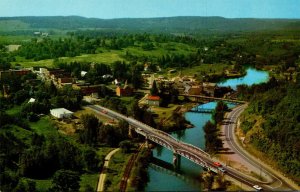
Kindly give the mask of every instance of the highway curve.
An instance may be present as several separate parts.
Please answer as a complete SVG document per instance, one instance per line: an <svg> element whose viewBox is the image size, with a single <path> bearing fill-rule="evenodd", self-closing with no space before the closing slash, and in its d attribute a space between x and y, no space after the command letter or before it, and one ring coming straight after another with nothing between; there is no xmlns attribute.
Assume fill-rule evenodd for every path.
<svg viewBox="0 0 300 192"><path fill-rule="evenodd" d="M265 182L256 183L264 187L265 189L270 190L287 190L285 189L297 190L297 189L286 182L272 170L266 166L257 159L245 151L239 143L235 135L235 130L238 119L241 114L245 109L247 106L247 104L243 104L235 108L229 113L228 113L226 117L226 121L230 123L223 124L224 128L225 141L233 152L239 155L242 159L258 169L259 169L267 175L272 179L272 181L267 183Z"/></svg>

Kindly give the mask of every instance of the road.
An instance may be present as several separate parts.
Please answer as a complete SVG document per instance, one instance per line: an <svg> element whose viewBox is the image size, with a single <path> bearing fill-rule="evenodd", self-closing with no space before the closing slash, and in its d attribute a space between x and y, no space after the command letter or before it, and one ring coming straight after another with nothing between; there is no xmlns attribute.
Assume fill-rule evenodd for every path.
<svg viewBox="0 0 300 192"><path fill-rule="evenodd" d="M135 129L138 133L143 135L149 139L173 151L182 156L183 156L199 165L208 167L213 169L218 170L214 164L214 160L206 153L200 149L187 143L182 142L174 138L170 135L166 133L153 128L141 122L111 110L98 105L90 105L88 107L95 111L106 114L112 118L121 119L126 121L132 126L137 128ZM251 187L255 185L259 185L264 183L256 179L227 166L223 166L226 175L231 177ZM240 106L233 111L230 116L232 122L236 122L237 118L244 108ZM262 188L265 189L271 190L267 185Z"/></svg>
<svg viewBox="0 0 300 192"><path fill-rule="evenodd" d="M247 106L247 104L246 104L239 106L234 109L226 116L227 120L228 123L224 125L224 134L225 136L224 145L228 146L235 154L239 156L239 157L235 157L236 161L239 158L241 158L237 161L241 161L239 163L251 165L255 169L259 171L262 176L267 176L268 182L261 182L259 185L263 186L264 189L269 190L285 190L289 189L296 190L300 190L295 186L293 186L284 181L284 179L277 173L268 166L263 163L258 159L254 157L247 152L243 148L238 141L238 140L235 135L236 122L237 122L239 117L243 111L244 111Z"/></svg>
<svg viewBox="0 0 300 192"><path fill-rule="evenodd" d="M105 159L105 163L104 163L102 171L100 175L97 188L97 192L105 191L104 190L104 186L106 175L106 171L109 165L109 162L111 158L116 152L120 150L120 148L116 148L118 149L115 149L112 151L107 155L106 155Z"/></svg>

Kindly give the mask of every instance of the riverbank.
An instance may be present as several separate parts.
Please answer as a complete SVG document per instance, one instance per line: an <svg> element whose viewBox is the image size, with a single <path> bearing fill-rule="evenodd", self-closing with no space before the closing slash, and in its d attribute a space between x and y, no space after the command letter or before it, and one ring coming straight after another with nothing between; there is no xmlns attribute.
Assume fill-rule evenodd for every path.
<svg viewBox="0 0 300 192"><path fill-rule="evenodd" d="M183 109L183 113L186 119L192 123L195 128L172 132L171 135L175 138L185 142L189 143L202 149L206 148L205 147L205 140L203 128L207 121L211 121L211 114L205 113L196 113L188 112L188 108ZM146 191L154 191L158 190L171 191L177 190L175 191L199 191L203 190L199 184L195 185L188 183L182 179L167 173L161 172L151 168L148 169L150 180L147 185ZM261 83L268 80L268 73L259 71L252 68L247 70L247 73L245 77L235 79L235 81L228 82L232 84L225 86L232 86L236 87L238 85L247 83L249 85L256 83ZM182 159L180 170L185 174L198 175L203 172L202 167L196 165L185 158L180 158ZM153 150L153 155L157 158L164 161L172 163L172 152L161 147L158 147ZM248 187L243 184L234 182L237 185L232 185L226 190L239 190L240 187L246 190L253 190L253 188ZM200 106L206 109L215 109L217 102L210 102ZM267 78L254 78L252 77L258 75L267 76ZM195 105L194 103L190 103L191 107ZM234 179L225 178L231 181ZM251 78L248 77L248 73Z"/></svg>
<svg viewBox="0 0 300 192"><path fill-rule="evenodd" d="M187 129L192 128L195 126L189 122L185 120L184 115L187 112L196 104L188 103L183 103L181 104L171 104L167 107L151 107L151 112L155 114L155 121L157 125L158 129L159 129L166 132L170 132L179 131Z"/></svg>

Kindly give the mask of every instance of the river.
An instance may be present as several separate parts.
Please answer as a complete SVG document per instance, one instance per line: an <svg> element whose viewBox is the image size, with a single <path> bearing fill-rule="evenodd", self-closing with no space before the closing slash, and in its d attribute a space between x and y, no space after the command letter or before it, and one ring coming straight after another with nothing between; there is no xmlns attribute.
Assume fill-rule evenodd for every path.
<svg viewBox="0 0 300 192"><path fill-rule="evenodd" d="M200 182L191 182L186 178L198 176L202 172L202 168L194 163L182 157L181 160L180 171L183 176L174 175L169 172L156 169L151 166L148 168L149 180L145 189L147 191L201 191L201 187ZM203 113L199 113L187 112L184 117L193 124L194 128L184 130L180 131L176 131L171 133L174 137L180 140L194 145L204 150L205 143L203 127L207 121L211 120L212 117L211 114ZM234 90L237 85L243 84L250 85L266 82L270 78L267 72L257 70L252 68L248 68L244 77L232 79L229 79L223 82L218 83L219 86L231 86ZM166 162L172 163L173 155L171 151L165 148L159 146L153 149L153 156ZM215 102L211 102L198 106L207 109L214 109L217 103ZM232 104L228 104L230 108L235 106Z"/></svg>

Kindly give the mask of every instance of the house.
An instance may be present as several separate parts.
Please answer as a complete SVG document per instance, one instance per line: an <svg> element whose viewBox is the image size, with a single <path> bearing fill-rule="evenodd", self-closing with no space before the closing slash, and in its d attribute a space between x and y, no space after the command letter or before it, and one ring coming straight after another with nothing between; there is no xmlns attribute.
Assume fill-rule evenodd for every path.
<svg viewBox="0 0 300 192"><path fill-rule="evenodd" d="M100 89L101 89L102 85L97 85L81 84L74 84L72 85L73 89L80 90L82 94L86 96L87 95L95 95L97 92L97 95Z"/></svg>
<svg viewBox="0 0 300 192"><path fill-rule="evenodd" d="M28 74L32 72L31 71L27 69L15 70L9 69L11 70L1 71L0 72L0 78L1 80L13 77L13 76L17 76L20 77Z"/></svg>
<svg viewBox="0 0 300 192"><path fill-rule="evenodd" d="M73 114L74 113L64 108L57 108L55 109L51 109L50 112L51 115L57 118L68 118L72 117Z"/></svg>
<svg viewBox="0 0 300 192"><path fill-rule="evenodd" d="M57 83L58 87L62 87L66 85L71 85L77 80L75 78L69 77L61 77L57 79Z"/></svg>
<svg viewBox="0 0 300 192"><path fill-rule="evenodd" d="M214 97L213 96L215 95L215 91L217 87L216 83L203 83L203 91L206 95Z"/></svg>
<svg viewBox="0 0 300 192"><path fill-rule="evenodd" d="M160 100L162 99L158 96L148 96L147 99L147 104L150 106L159 106L160 104Z"/></svg>
<svg viewBox="0 0 300 192"><path fill-rule="evenodd" d="M188 91L188 94L191 95L200 95L203 89L202 86L193 85L193 87L192 85Z"/></svg>
<svg viewBox="0 0 300 192"><path fill-rule="evenodd" d="M133 93L133 88L129 87L131 86L125 85L122 89L119 85L116 89L116 95L121 97L124 96L131 96Z"/></svg>
<svg viewBox="0 0 300 192"><path fill-rule="evenodd" d="M37 99L31 98L30 99L28 102L29 103L34 103L36 100Z"/></svg>

